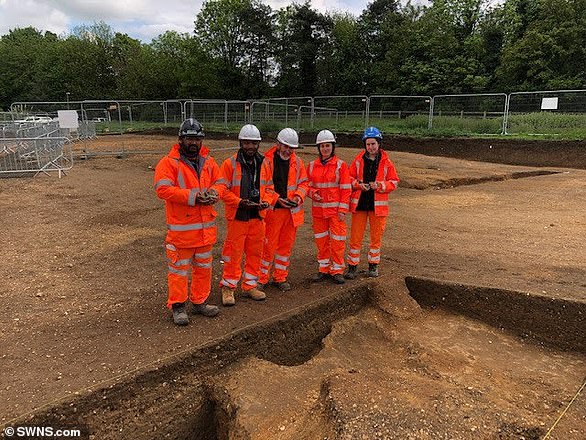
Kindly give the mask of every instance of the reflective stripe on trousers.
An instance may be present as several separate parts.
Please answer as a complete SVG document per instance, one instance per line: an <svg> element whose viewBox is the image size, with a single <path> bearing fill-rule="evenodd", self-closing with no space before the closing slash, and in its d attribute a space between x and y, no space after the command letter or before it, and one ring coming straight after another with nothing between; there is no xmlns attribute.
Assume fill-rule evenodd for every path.
<svg viewBox="0 0 586 440"><path fill-rule="evenodd" d="M252 219L248 221L228 220L227 225L227 233L222 252L224 264L223 265L223 275L219 286L226 286L231 288L235 288L242 275L242 269L241 265L243 256L245 260L244 268L245 276L241 288L246 291L256 287L261 273L261 258L265 233L265 224L263 220L257 219Z"/></svg>
<svg viewBox="0 0 586 440"><path fill-rule="evenodd" d="M362 247L363 240L367 222L370 224L370 250L368 254L368 259L369 263L376 264L380 263L380 252L382 240L386 224L387 216L375 216L374 211L356 211L352 216L349 250L347 257L347 264L357 265L360 261L360 251Z"/></svg>
<svg viewBox="0 0 586 440"><path fill-rule="evenodd" d="M268 212L265 219L266 225L266 231L261 264L261 272L260 283L265 284L269 281L271 264L274 262L273 281L278 282L282 282L286 280L288 275L290 258L295 240L297 229L294 225L291 213L288 209L276 209Z"/></svg>
<svg viewBox="0 0 586 440"><path fill-rule="evenodd" d="M340 221L337 217L323 218L314 217L312 226L314 233L315 240L317 248L317 258L319 265L319 271L333 275L343 272L345 266L344 261L344 257L346 230L346 224L344 220Z"/></svg>
<svg viewBox="0 0 586 440"><path fill-rule="evenodd" d="M174 303L185 302L189 298L193 303L198 304L205 302L209 295L211 288L212 260L212 245L205 246L194 248L178 248L167 242L166 249L166 253L168 261L168 273L167 277L168 285L168 297L167 306L170 307ZM188 291L190 271L191 273L191 283Z"/></svg>

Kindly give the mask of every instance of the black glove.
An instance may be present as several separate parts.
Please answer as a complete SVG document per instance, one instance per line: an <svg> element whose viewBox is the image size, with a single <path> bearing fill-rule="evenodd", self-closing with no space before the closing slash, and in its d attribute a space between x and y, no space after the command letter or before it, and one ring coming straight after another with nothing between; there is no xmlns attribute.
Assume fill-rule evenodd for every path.
<svg viewBox="0 0 586 440"><path fill-rule="evenodd" d="M238 208L250 209L259 207L259 204L250 200L246 199L241 199L239 203Z"/></svg>

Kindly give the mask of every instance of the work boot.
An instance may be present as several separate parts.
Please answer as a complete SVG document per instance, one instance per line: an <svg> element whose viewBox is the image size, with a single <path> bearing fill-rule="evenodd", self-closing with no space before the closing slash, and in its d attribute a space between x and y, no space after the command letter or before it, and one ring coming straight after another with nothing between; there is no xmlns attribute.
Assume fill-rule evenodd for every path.
<svg viewBox="0 0 586 440"><path fill-rule="evenodd" d="M283 282L273 282L272 284L280 290L284 292L291 290L292 287L290 283L286 281L281 281Z"/></svg>
<svg viewBox="0 0 586 440"><path fill-rule="evenodd" d="M260 301L265 299L266 298L266 294L257 288L252 288L252 289L245 291L246 295L252 299L256 301Z"/></svg>
<svg viewBox="0 0 586 440"><path fill-rule="evenodd" d="M379 277L378 264L375 264L371 263L369 264L368 277Z"/></svg>
<svg viewBox="0 0 586 440"><path fill-rule="evenodd" d="M228 287L222 287L221 291L222 297L222 304L225 306L231 306L235 305L234 289L232 289Z"/></svg>
<svg viewBox="0 0 586 440"><path fill-rule="evenodd" d="M188 324L189 320L185 307L185 303L172 303L173 319L175 324L180 326L184 326Z"/></svg>
<svg viewBox="0 0 586 440"><path fill-rule="evenodd" d="M334 283L337 284L344 284L345 282L344 278L342 274L334 274L332 278Z"/></svg>
<svg viewBox="0 0 586 440"><path fill-rule="evenodd" d="M320 282L326 280L329 275L327 273L319 272L317 274L312 277L312 281L315 282Z"/></svg>
<svg viewBox="0 0 586 440"><path fill-rule="evenodd" d="M357 265L349 265L348 267L348 271L344 274L344 278L350 280L352 280L356 278L357 276Z"/></svg>
<svg viewBox="0 0 586 440"><path fill-rule="evenodd" d="M218 307L214 305L210 305L204 302L205 303L199 304L193 304L192 313L195 314L200 314L207 317L212 317L216 316L219 312L219 308Z"/></svg>

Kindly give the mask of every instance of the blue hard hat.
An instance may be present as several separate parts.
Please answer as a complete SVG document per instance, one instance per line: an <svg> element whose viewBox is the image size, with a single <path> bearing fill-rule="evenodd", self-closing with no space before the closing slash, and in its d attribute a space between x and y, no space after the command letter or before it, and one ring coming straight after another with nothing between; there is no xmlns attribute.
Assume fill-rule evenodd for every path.
<svg viewBox="0 0 586 440"><path fill-rule="evenodd" d="M381 131L377 128L373 126L372 126L365 129L363 134L362 136L362 140L364 141L369 138L373 138L378 140L379 142L382 141L383 137Z"/></svg>

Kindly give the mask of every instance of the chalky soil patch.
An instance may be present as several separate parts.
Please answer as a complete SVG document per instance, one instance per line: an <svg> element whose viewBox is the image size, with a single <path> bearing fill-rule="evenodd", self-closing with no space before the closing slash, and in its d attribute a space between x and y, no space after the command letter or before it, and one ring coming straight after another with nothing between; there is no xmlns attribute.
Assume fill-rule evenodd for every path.
<svg viewBox="0 0 586 440"><path fill-rule="evenodd" d="M420 278L387 276L374 280L362 279L313 303L233 333L158 366L41 411L20 424L83 426L87 438L182 439L473 439L581 439L586 429L586 396L577 393L586 375L584 334L584 304L474 286L464 286Z"/></svg>

